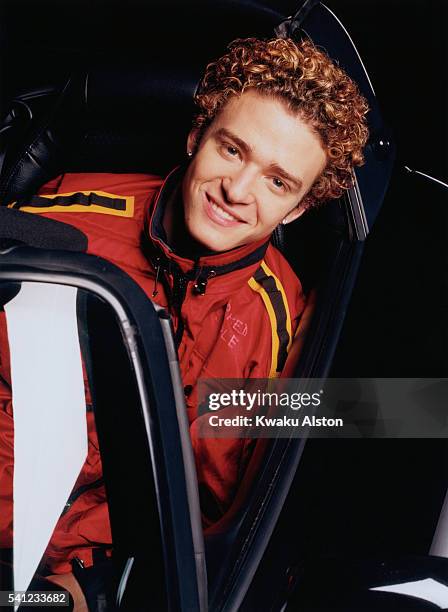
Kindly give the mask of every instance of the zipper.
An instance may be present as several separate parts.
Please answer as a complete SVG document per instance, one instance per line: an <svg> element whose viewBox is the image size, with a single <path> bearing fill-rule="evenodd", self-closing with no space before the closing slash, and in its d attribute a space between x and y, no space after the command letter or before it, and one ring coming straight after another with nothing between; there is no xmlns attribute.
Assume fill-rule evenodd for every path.
<svg viewBox="0 0 448 612"><path fill-rule="evenodd" d="M97 488L103 484L104 484L104 479L105 478L101 477L96 480L90 483L81 486L72 492L69 497L61 513L60 517L64 516L70 509L74 502L82 495L86 492L92 489Z"/></svg>
<svg viewBox="0 0 448 612"><path fill-rule="evenodd" d="M158 293L158 284L162 281L166 293L169 298L169 308L173 309L177 316L178 320L177 328L174 337L176 348L178 348L183 335L184 327L181 315L182 305L185 299L188 283L191 278L191 273L195 271L196 265L190 273L184 274L177 264L160 255L151 257L151 262L153 266L155 273L152 295L152 297L156 297ZM171 275L172 283L169 280Z"/></svg>
<svg viewBox="0 0 448 612"><path fill-rule="evenodd" d="M173 282L171 300L172 307L173 307L177 314L178 320L177 328L174 337L176 347L179 348L183 336L184 328L183 320L181 315L182 305L185 299L187 289L189 280L187 276L182 273L178 268L173 266L172 274Z"/></svg>
<svg viewBox="0 0 448 612"><path fill-rule="evenodd" d="M168 260L160 255L156 255L150 258L155 274L152 297L156 297L158 293L158 285L161 280L166 281L163 283L169 299L170 306L177 315L178 322L174 337L176 348L179 348L183 335L184 329L184 325L181 314L182 306L186 296L189 281L194 282L193 291L196 295L201 296L205 294L207 285L209 279L214 277L218 274L214 269L201 267L195 261L193 268L186 273L183 272L176 262ZM172 285L170 282L170 275L172 279Z"/></svg>
<svg viewBox="0 0 448 612"><path fill-rule="evenodd" d="M155 276L153 288L152 297L156 297L158 293L158 287L159 277L162 266L161 261L161 257L157 256L154 261L153 263L155 270Z"/></svg>

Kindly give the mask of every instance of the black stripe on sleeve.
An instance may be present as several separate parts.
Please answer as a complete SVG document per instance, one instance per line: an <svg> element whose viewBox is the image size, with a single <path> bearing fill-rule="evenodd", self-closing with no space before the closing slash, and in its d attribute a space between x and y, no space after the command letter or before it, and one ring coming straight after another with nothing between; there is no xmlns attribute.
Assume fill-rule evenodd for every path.
<svg viewBox="0 0 448 612"><path fill-rule="evenodd" d="M41 208L56 206L68 206L77 205L86 206L96 205L115 210L126 211L126 199L122 198L116 198L97 194L93 192L89 194L85 194L78 192L70 195L57 195L53 197L32 196L31 198L24 199L17 201L12 208L21 208L27 206Z"/></svg>
<svg viewBox="0 0 448 612"><path fill-rule="evenodd" d="M254 275L255 280L263 287L268 295L272 305L276 318L277 329L276 329L279 340L279 350L277 362L277 372L281 372L286 361L287 355L287 350L290 338L286 325L287 318L286 307L281 293L277 288L274 278L266 274L261 266Z"/></svg>

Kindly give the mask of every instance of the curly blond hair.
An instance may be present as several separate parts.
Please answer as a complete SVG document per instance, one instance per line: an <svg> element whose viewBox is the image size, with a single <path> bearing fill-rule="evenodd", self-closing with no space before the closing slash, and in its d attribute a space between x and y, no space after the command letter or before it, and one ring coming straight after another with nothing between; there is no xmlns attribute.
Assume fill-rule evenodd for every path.
<svg viewBox="0 0 448 612"><path fill-rule="evenodd" d="M368 111L367 102L360 93L357 86L344 71L310 41L305 39L299 42L277 38L266 40L249 38L234 40L228 47L228 53L208 65L195 96L198 112L193 121L193 126L198 129L199 139L231 96L238 95L249 89L254 89L262 94L281 99L290 111L294 112L313 129L320 139L327 156L327 164L323 172L302 201L302 205L308 208L326 200L339 197L352 185L352 167L364 163L363 150L368 137L365 116Z"/></svg>

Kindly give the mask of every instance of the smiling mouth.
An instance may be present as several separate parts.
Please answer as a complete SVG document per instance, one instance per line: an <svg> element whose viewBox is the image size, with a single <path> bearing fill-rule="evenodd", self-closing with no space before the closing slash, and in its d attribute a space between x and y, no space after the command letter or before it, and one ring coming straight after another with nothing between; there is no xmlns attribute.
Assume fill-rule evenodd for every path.
<svg viewBox="0 0 448 612"><path fill-rule="evenodd" d="M233 222L245 223L243 220L227 211L221 206L207 193L206 196L211 208L216 215L223 220Z"/></svg>

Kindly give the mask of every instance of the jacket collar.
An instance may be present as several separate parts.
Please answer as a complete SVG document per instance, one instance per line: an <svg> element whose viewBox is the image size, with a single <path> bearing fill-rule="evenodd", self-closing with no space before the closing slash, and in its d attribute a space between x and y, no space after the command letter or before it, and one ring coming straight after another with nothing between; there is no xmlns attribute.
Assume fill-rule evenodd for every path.
<svg viewBox="0 0 448 612"><path fill-rule="evenodd" d="M235 248L229 251L204 255L195 260L180 256L166 243L166 236L163 226L163 217L167 201L179 186L182 180L186 167L178 166L166 178L157 194L153 208L150 214L148 225L148 232L152 243L157 251L156 256L177 264L183 274L195 279L199 276L210 277L218 276L248 267L261 261L269 244L269 239L265 238L255 242Z"/></svg>

